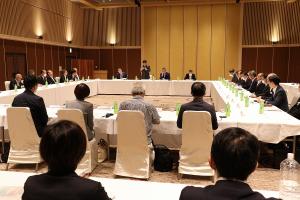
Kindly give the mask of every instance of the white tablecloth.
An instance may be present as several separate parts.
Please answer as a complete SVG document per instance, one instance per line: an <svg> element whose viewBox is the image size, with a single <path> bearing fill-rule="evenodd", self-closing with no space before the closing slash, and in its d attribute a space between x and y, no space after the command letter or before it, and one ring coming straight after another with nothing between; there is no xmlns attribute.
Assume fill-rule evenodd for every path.
<svg viewBox="0 0 300 200"><path fill-rule="evenodd" d="M109 197L115 200L142 200L154 200L152 199L161 200L178 200L182 189L187 185L183 184L165 183L154 182L135 180L128 180L114 179L94 177L90 177L90 179L100 182L105 189ZM23 193L23 187L25 182L29 176L36 175L32 173L10 172L0 171L0 200L20 200ZM258 190L258 192L262 193L266 198L273 197L278 198L279 196L278 191L266 191ZM194 185L202 187L204 187L200 185Z"/></svg>
<svg viewBox="0 0 300 200"><path fill-rule="evenodd" d="M66 101L75 100L74 90L77 84L82 83L82 82L88 85L90 89L90 96L94 96L98 94L98 81L97 79L95 80L81 81L65 83L54 84L46 86L39 87L36 93L39 96L43 97L46 106L55 105L61 105L65 104ZM15 96L25 91L23 90L25 89L18 89L17 91L11 90L6 91L2 91L0 94L0 104L11 104Z"/></svg>
<svg viewBox="0 0 300 200"><path fill-rule="evenodd" d="M165 80L123 80L115 79L113 80L99 80L98 85L98 93L101 94L127 94L127 95L131 94L131 90L134 84L140 84L144 86L146 91L146 95L162 95L185 96L191 96L191 85L196 81L184 80L177 81L175 80L171 81ZM211 81L202 81L206 86L206 96L210 96Z"/></svg>

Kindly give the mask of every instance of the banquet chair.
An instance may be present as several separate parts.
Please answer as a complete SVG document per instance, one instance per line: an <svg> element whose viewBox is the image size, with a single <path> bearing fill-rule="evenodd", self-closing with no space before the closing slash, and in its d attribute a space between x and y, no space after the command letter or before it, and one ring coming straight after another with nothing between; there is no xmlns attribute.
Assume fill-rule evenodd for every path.
<svg viewBox="0 0 300 200"><path fill-rule="evenodd" d="M214 175L214 171L210 167L208 161L210 156L210 152L213 138L213 133L210 113L206 111L185 111L183 114L182 139L182 143L179 154L180 158L179 159L178 176L179 180L182 176L182 174L194 175L199 176L211 176L213 181Z"/></svg>
<svg viewBox="0 0 300 200"><path fill-rule="evenodd" d="M152 162L152 154L153 150L148 146L144 115L141 111L119 111L117 118L117 149L115 166L114 170L114 174L120 176L130 177L144 179L149 179L151 170Z"/></svg>
<svg viewBox="0 0 300 200"><path fill-rule="evenodd" d="M32 163L36 164L35 172L38 170L38 164L44 160L40 157L39 148L40 139L37 133L31 114L30 109L26 107L11 107L7 109L7 118L8 130L11 142L11 146L6 167L6 170L8 170L9 164L12 163L16 164L20 163L25 164L32 164Z"/></svg>
<svg viewBox="0 0 300 200"><path fill-rule="evenodd" d="M85 123L84 119L84 115L81 110L77 109L61 109L57 111L58 120L67 120L72 121L78 124L83 130L86 136L87 141L87 146L85 156L83 157L76 170L76 174L77 173L81 175L89 174L90 173L96 168L98 160L97 155L98 157L98 147L97 142L94 137L91 141L88 141L86 124Z"/></svg>
<svg viewBox="0 0 300 200"><path fill-rule="evenodd" d="M5 89L5 90L9 90L10 81L4 81Z"/></svg>

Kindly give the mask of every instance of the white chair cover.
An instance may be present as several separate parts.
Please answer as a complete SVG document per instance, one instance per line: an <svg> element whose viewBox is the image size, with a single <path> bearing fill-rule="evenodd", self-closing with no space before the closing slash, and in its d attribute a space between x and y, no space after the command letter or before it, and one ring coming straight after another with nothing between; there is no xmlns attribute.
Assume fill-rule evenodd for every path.
<svg viewBox="0 0 300 200"><path fill-rule="evenodd" d="M40 139L37 133L29 108L23 107L11 107L7 109L7 121L9 134L11 142L11 145L7 163L34 163L36 164L42 162L42 158L40 157L39 148Z"/></svg>
<svg viewBox="0 0 300 200"><path fill-rule="evenodd" d="M6 81L4 82L5 86L5 90L9 90L9 87L10 81Z"/></svg>
<svg viewBox="0 0 300 200"><path fill-rule="evenodd" d="M146 179L150 178L151 159L151 155L152 151L149 147L147 142L147 138L145 125L144 114L139 111L119 111L117 118L117 150L116 161L114 171L115 175L130 177Z"/></svg>
<svg viewBox="0 0 300 200"><path fill-rule="evenodd" d="M87 141L87 146L85 155L77 166L76 173L82 175L89 173L90 173L96 168L98 159L97 157L98 153L97 155L98 146L96 141L95 138L88 142L87 131L82 111L78 109L62 109L57 111L58 120L67 120L72 121L78 124L83 130L86 136Z"/></svg>
<svg viewBox="0 0 300 200"><path fill-rule="evenodd" d="M214 176L214 171L210 167L208 161L210 155L210 151L213 138L213 133L210 113L205 111L185 111L183 114L182 144L180 151L180 157L178 170L180 174L184 174L204 176Z"/></svg>

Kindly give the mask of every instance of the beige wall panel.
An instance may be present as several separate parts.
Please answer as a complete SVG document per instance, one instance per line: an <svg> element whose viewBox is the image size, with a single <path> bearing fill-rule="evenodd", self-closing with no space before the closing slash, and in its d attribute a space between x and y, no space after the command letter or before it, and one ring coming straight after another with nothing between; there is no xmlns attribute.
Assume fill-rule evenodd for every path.
<svg viewBox="0 0 300 200"><path fill-rule="evenodd" d="M158 77L162 67L166 67L169 72L170 47L170 7L158 7L157 10L157 67L155 76Z"/></svg>
<svg viewBox="0 0 300 200"><path fill-rule="evenodd" d="M231 69L237 69L239 68L238 64L239 60L240 45L239 34L241 24L240 23L240 15L241 9L240 5L236 4L237 5L228 5L227 9L227 13L226 34L226 44L225 65L225 73L226 77L228 74L227 72Z"/></svg>
<svg viewBox="0 0 300 200"><path fill-rule="evenodd" d="M226 15L226 7L223 5L213 5L212 8L212 36L211 57L211 79L216 80L220 76L224 76L224 72L225 40L225 35Z"/></svg>
<svg viewBox="0 0 300 200"><path fill-rule="evenodd" d="M178 79L182 79L184 75L183 60L183 7L181 6L177 6L175 7L171 7L170 16L170 67L171 79L175 80Z"/></svg>
<svg viewBox="0 0 300 200"><path fill-rule="evenodd" d="M197 57L197 79L204 80L210 80L211 72L210 73L211 65L211 34L211 6L199 6L198 9L198 44L197 50L198 48Z"/></svg>
<svg viewBox="0 0 300 200"><path fill-rule="evenodd" d="M197 7L193 6L184 6L184 73L185 73L190 69L191 69L197 74L196 70L197 54L197 14L198 10Z"/></svg>
<svg viewBox="0 0 300 200"><path fill-rule="evenodd" d="M156 74L157 59L156 54L157 56L157 45L156 47L157 41L157 26L156 22L157 12L156 7L151 7L147 8L144 8L144 35L144 58L141 60L145 59L147 60L151 67L151 74Z"/></svg>

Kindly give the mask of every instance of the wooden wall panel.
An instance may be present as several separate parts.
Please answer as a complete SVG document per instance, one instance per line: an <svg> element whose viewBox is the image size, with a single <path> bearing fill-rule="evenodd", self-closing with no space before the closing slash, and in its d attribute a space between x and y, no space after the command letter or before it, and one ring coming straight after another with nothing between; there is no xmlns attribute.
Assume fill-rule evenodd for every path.
<svg viewBox="0 0 300 200"><path fill-rule="evenodd" d="M66 59L65 55L66 57L65 47L59 47L59 66L63 67L61 68L65 68L67 67L66 64ZM54 66L53 71L58 71L58 66Z"/></svg>
<svg viewBox="0 0 300 200"><path fill-rule="evenodd" d="M151 7L149 8L144 8L144 42L143 46L144 54L144 58L142 58L142 60L146 59L151 67L151 74L155 74L157 73L156 68L157 70L157 11L156 7Z"/></svg>
<svg viewBox="0 0 300 200"><path fill-rule="evenodd" d="M272 62L273 54L273 49L271 48L258 48L257 66L257 71L260 72L267 74L271 72L273 72Z"/></svg>
<svg viewBox="0 0 300 200"><path fill-rule="evenodd" d="M275 47L277 48L273 48L273 72L275 72L280 78L282 83L283 82L287 82L288 77L289 59L289 48L281 47Z"/></svg>
<svg viewBox="0 0 300 200"><path fill-rule="evenodd" d="M185 73L189 70L193 70L195 74L199 74L196 72L197 54L197 44L198 36L197 38L198 26L198 11L197 7L193 6L184 6L184 39L184 73Z"/></svg>
<svg viewBox="0 0 300 200"><path fill-rule="evenodd" d="M161 68L165 67L169 72L170 66L170 62L169 64L170 58L170 7L158 7L157 10L157 52L157 58L156 73L152 73L155 77L159 77L160 71L161 73Z"/></svg>
<svg viewBox="0 0 300 200"><path fill-rule="evenodd" d="M126 72L127 74L128 72L126 53L127 50L125 49L113 49L113 73L115 77L117 72L117 71L119 67L123 69L122 70Z"/></svg>
<svg viewBox="0 0 300 200"><path fill-rule="evenodd" d="M140 68L141 62L140 64L141 56L141 49L127 49L127 55L128 69L128 73L129 79L133 79L137 76L138 78L140 73Z"/></svg>
<svg viewBox="0 0 300 200"><path fill-rule="evenodd" d="M197 63L197 78L201 80L210 80L211 78L211 67L210 69L211 63L211 27L212 24L211 19L211 6L199 6L198 9L198 45L197 50L198 48L197 54L198 52L197 58L198 56Z"/></svg>
<svg viewBox="0 0 300 200"><path fill-rule="evenodd" d="M242 8L239 4L235 5L225 5L220 4L216 5L182 6L146 7L142 8L142 47L143 55L149 62L152 68L152 74L158 75L162 67L165 66L169 69L172 79L182 79L185 73L190 69L196 72L198 79L215 79L221 76L227 75L228 70L233 67L238 68L241 52L241 39L239 39L241 34L241 16Z"/></svg>
<svg viewBox="0 0 300 200"><path fill-rule="evenodd" d="M53 69L54 69L58 68L60 64L59 57L59 47L57 46L52 46L52 65ZM63 69L65 68L63 67L62 67Z"/></svg>
<svg viewBox="0 0 300 200"><path fill-rule="evenodd" d="M4 42L1 38L0 40L0 81L1 79L0 84L0 89L3 90L4 88L4 81L7 80L8 80L6 76L6 70L5 59L5 55Z"/></svg>
<svg viewBox="0 0 300 200"><path fill-rule="evenodd" d="M251 70L255 70L259 73L258 69L257 68L257 59L258 49L256 48L243 48L242 53L242 70L247 71Z"/></svg>
<svg viewBox="0 0 300 200"><path fill-rule="evenodd" d="M136 7L131 7L127 8L119 8L103 9L102 11L98 11L90 9L84 9L83 19L84 41L87 46L108 46L112 43L116 43L116 46L140 46L141 42L141 36L140 38L141 30L141 9Z"/></svg>
<svg viewBox="0 0 300 200"><path fill-rule="evenodd" d="M112 62L113 64L112 57L113 59L112 54L112 49L101 49L100 52L100 68L104 70L108 70L108 79L111 79L113 75L113 69Z"/></svg>
<svg viewBox="0 0 300 200"><path fill-rule="evenodd" d="M100 67L102 69L100 65L100 50L98 49L81 49L80 54L81 59L90 59L94 60L94 65Z"/></svg>
<svg viewBox="0 0 300 200"><path fill-rule="evenodd" d="M183 55L183 29L184 31L183 24L183 7L179 6L173 7L171 7L170 16L170 67L171 79L182 79L184 75Z"/></svg>
<svg viewBox="0 0 300 200"><path fill-rule="evenodd" d="M4 40L5 50L6 53L14 53L25 54L26 52L26 43L24 42L8 40Z"/></svg>
<svg viewBox="0 0 300 200"><path fill-rule="evenodd" d="M300 47L291 47L290 50L290 57L289 66L288 81L291 82L300 83L300 76L299 78L300 70Z"/></svg>
<svg viewBox="0 0 300 200"><path fill-rule="evenodd" d="M219 77L225 75L224 71L225 59L225 37L226 15L226 9L224 6L220 5L215 5L213 6L212 7L212 35L211 56L211 79L215 80Z"/></svg>
<svg viewBox="0 0 300 200"><path fill-rule="evenodd" d="M27 65L28 69L32 69L36 71L36 74L40 74L40 71L37 70L36 55L36 44L34 43L27 43Z"/></svg>
<svg viewBox="0 0 300 200"><path fill-rule="evenodd" d="M36 44L36 57L37 67L37 71L40 71L45 68L45 65L44 60L45 62L44 55L44 45L42 44ZM51 65L50 68L46 68L47 71L48 69L53 70Z"/></svg>
<svg viewBox="0 0 300 200"><path fill-rule="evenodd" d="M53 69L53 64L52 59L53 61L52 54L52 47L49 45L44 45L44 68L48 69L49 68ZM38 71L40 71L39 69Z"/></svg>
<svg viewBox="0 0 300 200"><path fill-rule="evenodd" d="M279 44L300 44L300 36L299 38L300 26L299 16L300 10L300 2L298 1L291 3L287 3L284 1L272 1L268 2L260 2L246 3L244 4L243 31L243 45L272 45L272 39L277 40Z"/></svg>
<svg viewBox="0 0 300 200"><path fill-rule="evenodd" d="M74 42L72 44L83 45L83 9L79 7L79 5L75 4L68 0L45 0L41 1L25 0L0 0L0 33L5 35L21 37L31 39L35 39L37 34L42 34L45 41L64 44L70 39Z"/></svg>
<svg viewBox="0 0 300 200"><path fill-rule="evenodd" d="M234 69L238 69L240 68L239 63L239 57L241 56L240 51L241 45L240 43L241 39L241 35L239 30L240 28L239 24L240 22L239 20L241 12L240 8L238 4L227 5L226 17L225 42L225 68L224 72L226 76L228 74L229 70Z"/></svg>

